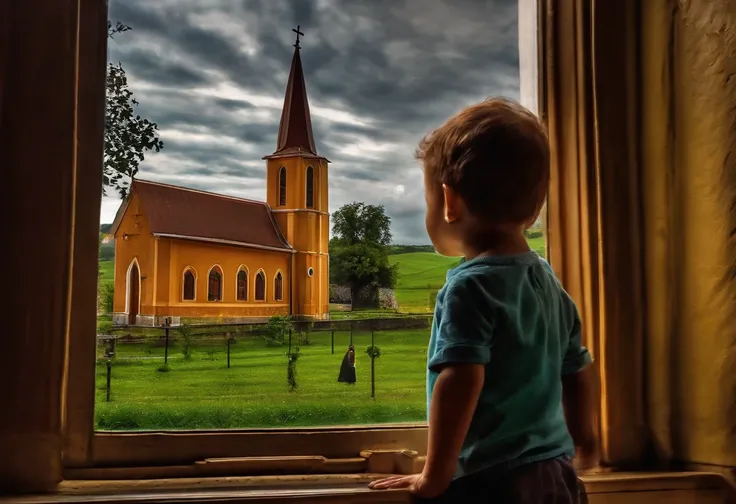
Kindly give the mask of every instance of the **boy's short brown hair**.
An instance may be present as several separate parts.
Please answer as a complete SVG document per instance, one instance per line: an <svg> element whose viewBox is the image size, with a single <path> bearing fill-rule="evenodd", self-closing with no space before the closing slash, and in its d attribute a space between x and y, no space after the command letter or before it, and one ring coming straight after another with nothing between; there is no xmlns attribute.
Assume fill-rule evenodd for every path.
<svg viewBox="0 0 736 504"><path fill-rule="evenodd" d="M498 223L530 224L540 210L546 195L549 176L550 153L547 135L539 120L529 111L514 101L503 98L491 98L466 109L452 117L443 125L424 138L417 149L416 158L422 161L430 180L436 180L438 185L445 184L455 190L465 202L471 213L492 225Z"/></svg>

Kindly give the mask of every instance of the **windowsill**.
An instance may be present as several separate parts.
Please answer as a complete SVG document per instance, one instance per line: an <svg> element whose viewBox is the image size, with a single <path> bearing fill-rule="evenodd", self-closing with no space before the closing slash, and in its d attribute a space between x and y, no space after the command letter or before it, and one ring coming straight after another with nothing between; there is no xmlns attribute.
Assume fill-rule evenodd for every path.
<svg viewBox="0 0 736 504"><path fill-rule="evenodd" d="M114 503L142 502L147 504L169 502L290 502L294 501L323 502L367 502L398 503L411 502L408 493L404 491L371 491L366 483L381 476L376 474L350 474L343 475L267 476L114 481L64 481L56 493L40 496L0 497L0 503L33 504L50 504L80 502ZM643 503L665 502L674 497L679 497L678 503L697 502L703 504L725 502L726 489L724 477L713 473L687 472L677 473L622 473L583 475L590 504L614 502Z"/></svg>

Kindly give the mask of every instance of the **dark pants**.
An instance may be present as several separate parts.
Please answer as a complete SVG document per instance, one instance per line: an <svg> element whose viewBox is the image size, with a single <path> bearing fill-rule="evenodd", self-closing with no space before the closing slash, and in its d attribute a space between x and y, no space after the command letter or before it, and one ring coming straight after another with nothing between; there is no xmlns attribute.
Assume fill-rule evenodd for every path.
<svg viewBox="0 0 736 504"><path fill-rule="evenodd" d="M436 504L447 503L467 504L482 503L525 504L586 504L587 500L583 483L578 479L571 462L566 459L551 459L521 466L511 470L501 472L492 470L484 471L455 480L445 494L435 499L414 499L418 503Z"/></svg>

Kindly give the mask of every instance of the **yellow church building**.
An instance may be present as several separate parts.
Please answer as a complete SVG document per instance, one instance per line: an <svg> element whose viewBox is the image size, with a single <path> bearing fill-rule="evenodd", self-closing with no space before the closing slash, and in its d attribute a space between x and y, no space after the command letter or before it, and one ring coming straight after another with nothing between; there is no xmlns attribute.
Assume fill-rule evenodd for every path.
<svg viewBox="0 0 736 504"><path fill-rule="evenodd" d="M290 315L296 318L329 319L328 243L329 239L328 188L328 160L317 154L312 130L310 113L297 36L274 154L266 156L266 201L262 202L136 179L117 214L112 227L115 241L115 257L113 323L121 325L160 325L168 318L172 324L197 321L226 322L246 322L263 320L274 315Z"/></svg>

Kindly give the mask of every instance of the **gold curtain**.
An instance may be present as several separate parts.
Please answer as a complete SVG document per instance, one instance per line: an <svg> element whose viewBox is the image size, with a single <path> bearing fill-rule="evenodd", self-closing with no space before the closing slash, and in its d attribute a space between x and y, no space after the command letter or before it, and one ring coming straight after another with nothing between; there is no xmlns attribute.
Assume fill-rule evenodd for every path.
<svg viewBox="0 0 736 504"><path fill-rule="evenodd" d="M586 342L593 353L601 376L599 423L603 462L620 467L642 467L653 454L663 462L682 461L736 466L736 275L736 51L736 0L705 2L674 1L540 0L541 110L549 129L553 153L547 222L549 257L564 284L579 305L584 321Z"/></svg>

